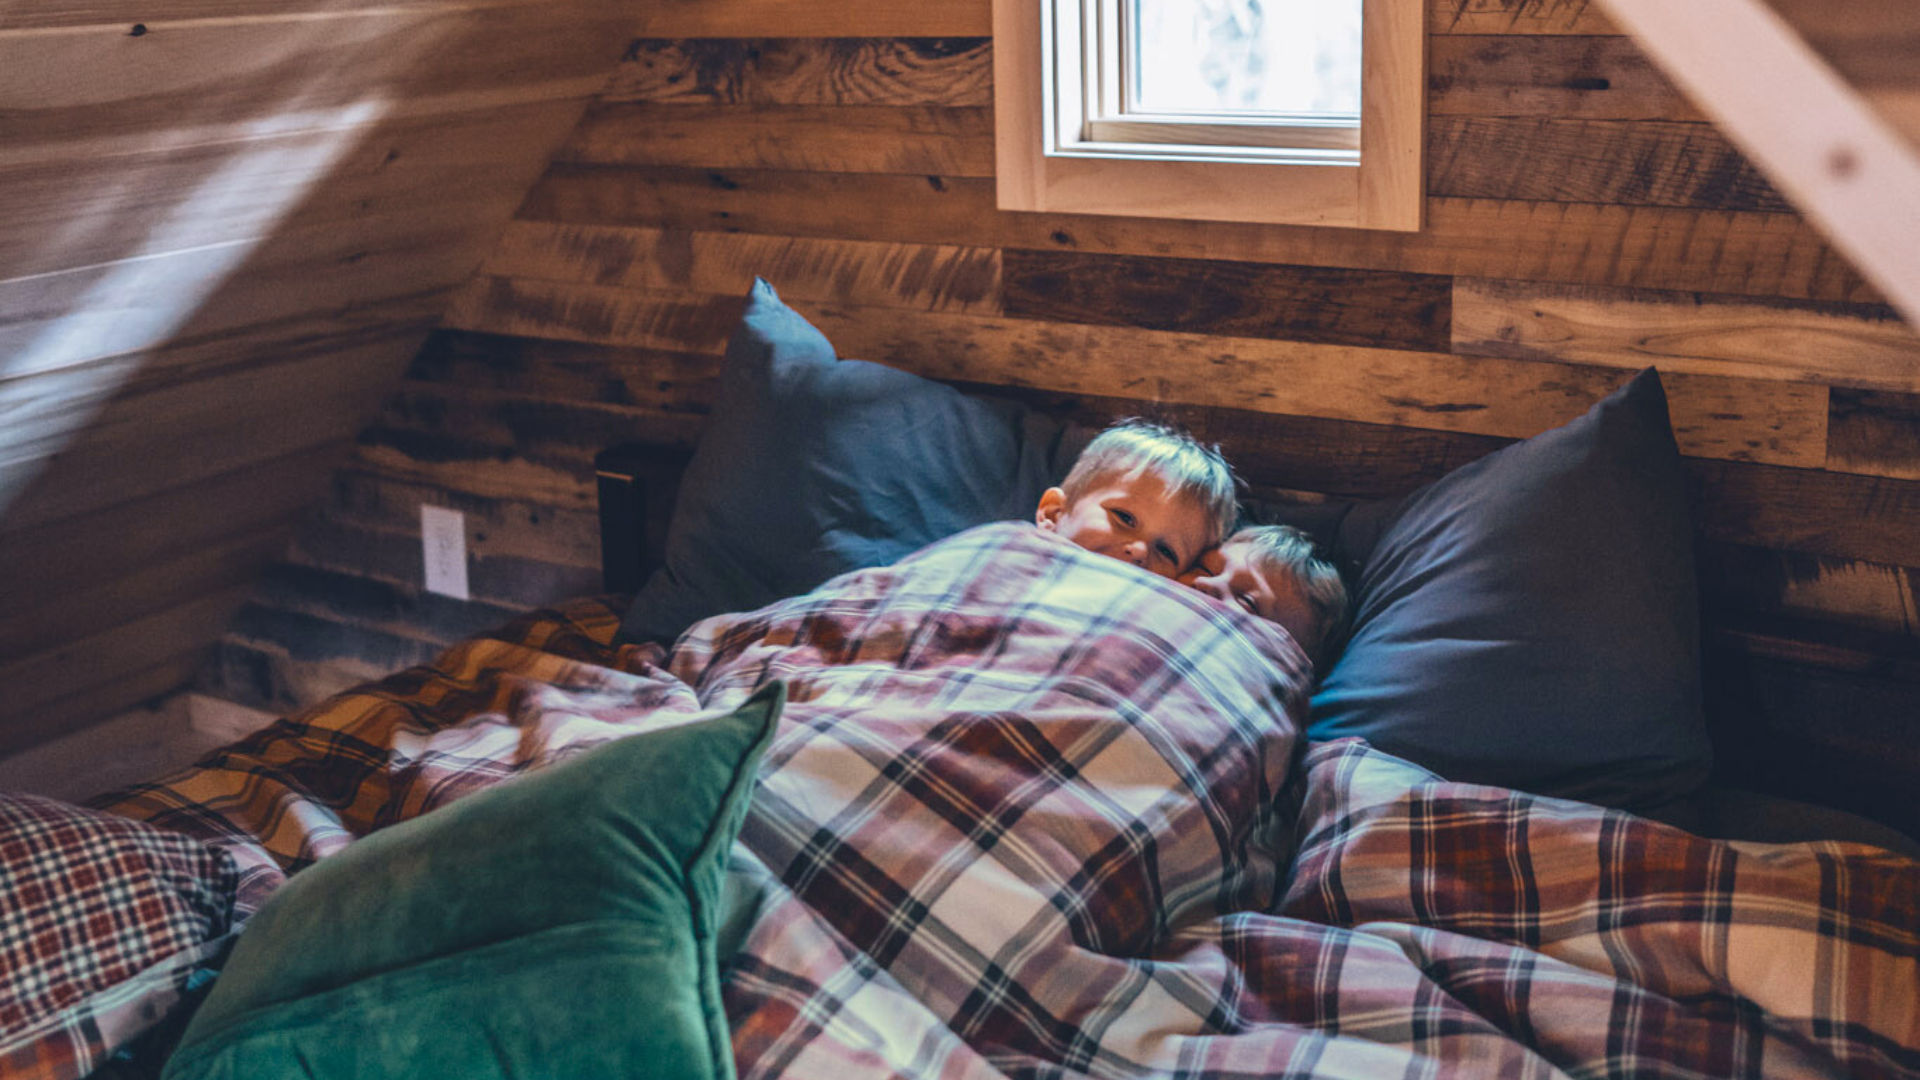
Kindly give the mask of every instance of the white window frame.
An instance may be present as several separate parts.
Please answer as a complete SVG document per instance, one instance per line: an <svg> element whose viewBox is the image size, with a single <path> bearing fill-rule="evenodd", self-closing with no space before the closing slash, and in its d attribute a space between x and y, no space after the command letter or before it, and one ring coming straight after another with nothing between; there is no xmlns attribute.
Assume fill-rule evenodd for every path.
<svg viewBox="0 0 1920 1080"><path fill-rule="evenodd" d="M1425 73L1425 0L1362 0L1362 101L1358 124L1290 119L1247 139L1248 118L1116 115L1122 67L1117 0L994 0L997 198L1000 209L1350 227L1413 231L1422 225Z"/></svg>

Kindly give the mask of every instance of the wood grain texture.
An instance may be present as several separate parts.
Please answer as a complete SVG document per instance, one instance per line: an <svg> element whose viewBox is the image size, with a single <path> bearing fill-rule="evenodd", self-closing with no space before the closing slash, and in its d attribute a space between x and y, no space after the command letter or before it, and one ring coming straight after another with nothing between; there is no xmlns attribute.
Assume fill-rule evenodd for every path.
<svg viewBox="0 0 1920 1080"><path fill-rule="evenodd" d="M117 27L127 33L135 23L148 26L207 21L262 22L352 17L371 9L417 8L447 9L452 7L481 8L524 5L538 0L463 0L457 5L444 0L328 0L321 6L309 0L275 0L266 4L255 0L170 0L159 21L151 17L153 12L136 14L114 0L7 0L0 4L0 37L42 35L49 31L85 31L102 26Z"/></svg>
<svg viewBox="0 0 1920 1080"><path fill-rule="evenodd" d="M1690 464L1696 511L1702 521L1711 521L1715 538L1749 545L1893 565L1911 565L1915 558L1915 521L1920 521L1920 482L1801 469L1760 466L1730 467L1725 463L1701 461Z"/></svg>
<svg viewBox="0 0 1920 1080"><path fill-rule="evenodd" d="M1605 17L1602 4L1595 0L1430 0L1428 24L1430 34L1500 34L1523 35L1552 34L1617 34L1621 32Z"/></svg>
<svg viewBox="0 0 1920 1080"><path fill-rule="evenodd" d="M1428 193L1433 196L1478 199L1585 202L1624 206L1660 206L1702 210L1793 211L1790 203L1710 125L1646 121L1568 120L1537 118L1438 117L1428 126Z"/></svg>
<svg viewBox="0 0 1920 1080"><path fill-rule="evenodd" d="M777 37L799 38L976 37L992 33L988 0L964 0L934 5L901 5L889 0L853 0L827 5L798 0L660 0L635 9L640 18L636 33L643 37L683 39Z"/></svg>
<svg viewBox="0 0 1920 1080"><path fill-rule="evenodd" d="M986 108L992 104L991 44L987 38L916 38L873 38L669 40L643 39L634 41L600 101L746 105L913 105Z"/></svg>
<svg viewBox="0 0 1920 1080"><path fill-rule="evenodd" d="M308 228L368 237L445 216L450 204L471 213L504 213L495 207L515 204L535 175L526 164L502 168L505 161L546 153L580 110L576 101L493 107L261 136L238 148L229 141L155 147L112 155L0 165L0 188L9 196L0 203L0 278L8 279L192 248L249 241Z"/></svg>
<svg viewBox="0 0 1920 1080"><path fill-rule="evenodd" d="M384 635L411 640L437 649L497 627L519 613L519 609L477 599L461 600L428 592L414 584L397 585L354 573L345 573L294 564L282 564L270 567L259 578L248 602L254 606L370 629Z"/></svg>
<svg viewBox="0 0 1920 1080"><path fill-rule="evenodd" d="M1538 117L1555 119L1701 121L1707 119L1627 37L1488 34L1440 34L1429 38L1429 116Z"/></svg>
<svg viewBox="0 0 1920 1080"><path fill-rule="evenodd" d="M482 268L486 276L744 295L757 275L776 282L782 296L793 301L824 300L991 313L1001 310L1001 259L999 251L987 248L783 237L606 226L574 226L522 221L511 224Z"/></svg>
<svg viewBox="0 0 1920 1080"><path fill-rule="evenodd" d="M1804 381L1833 386L1912 391L1920 388L1920 337L1884 307L1810 304L1685 293L1580 288L1462 278L1454 282L1453 353L1637 367L1655 365L1667 370Z"/></svg>
<svg viewBox="0 0 1920 1080"><path fill-rule="evenodd" d="M77 684L73 693L42 703L0 727L0 754L13 754L76 731L135 706L150 703L180 690L192 681L203 660L204 648L194 648L134 671L99 675Z"/></svg>
<svg viewBox="0 0 1920 1080"><path fill-rule="evenodd" d="M223 622L201 600L234 593L271 555L296 506L322 491L324 471L397 376L456 284L474 271L491 240L613 66L626 42L623 6L601 0L236 5L200 0L139 14L74 0L0 14L0 311L0 548L11 552L0 639L21 643L45 634L35 692L0 703L0 739L43 738L90 707L110 716L160 673L182 679ZM94 646L128 653L94 672L66 659ZM148 508L154 532L126 526L127 513ZM14 582L12 566L39 566L47 578ZM148 504L172 493L187 512Z"/></svg>
<svg viewBox="0 0 1920 1080"><path fill-rule="evenodd" d="M1104 392L1142 398L1520 438L1569 421L1622 382L1626 373L1560 365L1519 363L1506 367L1439 354L1113 328L1024 323L1018 320L878 313L849 308L821 310L814 321L840 348L938 378L958 378L1076 392ZM1818 387L1676 375L1668 384L1674 427L1684 453L1735 460L1814 464L1825 456L1825 394Z"/></svg>
<svg viewBox="0 0 1920 1080"><path fill-rule="evenodd" d="M825 170L991 178L994 170L991 109L975 107L918 106L716 105L659 105L641 104L598 104L590 110L556 159L581 163L763 169Z"/></svg>
<svg viewBox="0 0 1920 1080"><path fill-rule="evenodd" d="M1841 623L1906 635L1920 635L1920 569L1736 544L1709 544L1699 562L1701 587L1709 621L1754 614Z"/></svg>
<svg viewBox="0 0 1920 1080"><path fill-rule="evenodd" d="M1828 469L1920 481L1920 395L1865 390L1835 389L1830 398ZM1920 370L1912 376L1920 381Z"/></svg>
<svg viewBox="0 0 1920 1080"><path fill-rule="evenodd" d="M843 355L879 360L929 377L1220 406L1522 438L1571 419L1627 377L1603 368L1468 359L1430 353L830 304L803 311ZM464 290L446 321L453 328L674 351L717 352L741 310L738 299L492 278L484 290ZM1823 388L1702 376L1675 376L1671 388L1677 438L1694 455L1809 465L1825 458L1826 397Z"/></svg>
<svg viewBox="0 0 1920 1080"><path fill-rule="evenodd" d="M19 528L8 522L0 532L0 564L8 568L7 601L20 608L42 605L94 583L117 580L119 576L220 542L222 537L293 525L316 494L314 480L343 460L350 446L344 440L220 473L192 483L157 487L135 499L35 528ZM123 527L128 519L143 523L138 530Z"/></svg>
<svg viewBox="0 0 1920 1080"><path fill-rule="evenodd" d="M42 603L18 609L0 626L0 658L27 656L43 648L47 642L76 642L111 628L116 622L142 619L246 579L285 553L296 522L290 518L251 532L228 528L202 546L92 573L65 575L64 587ZM43 586L34 591L49 593Z"/></svg>
<svg viewBox="0 0 1920 1080"><path fill-rule="evenodd" d="M1645 287L1861 302L1880 299L1816 232L1794 215L1549 202L1429 198L1427 227L1418 234L1299 227L1254 228L1202 222L1000 212L995 208L992 182L977 179L742 170L656 169L557 164L538 182L519 212L520 219L572 224L615 225L971 246L1069 250Z"/></svg>
<svg viewBox="0 0 1920 1080"><path fill-rule="evenodd" d="M1006 314L1026 319L1112 325L1234 336L1444 352L1450 343L1451 279L1442 276L1186 259L1164 259L1011 249L1003 253L1003 291Z"/></svg>
<svg viewBox="0 0 1920 1080"><path fill-rule="evenodd" d="M33 716L35 711L76 693L182 659L196 660L245 598L248 587L229 583L222 589L204 593L160 611L100 630L74 641L47 642L40 650L0 662L0 677L9 688L8 710L22 722L6 726L8 740L30 731L38 738L13 743L14 747L50 735Z"/></svg>
<svg viewBox="0 0 1920 1080"><path fill-rule="evenodd" d="M236 612L208 663L218 671L219 686L239 687L253 681L257 693L234 695L241 703L271 711L286 711L385 676L405 667L430 662L440 649L430 642L337 623L329 619L248 603ZM243 672L220 671L235 663L246 666Z"/></svg>
<svg viewBox="0 0 1920 1080"><path fill-rule="evenodd" d="M158 488L186 485L236 468L351 438L384 389L405 366L413 338L341 354L325 353L224 376L217 394L198 383L187 383L116 399L94 416L79 434L63 442L51 437L29 458L0 467L0 489L10 496L6 519L12 528L27 528L131 500ZM317 490L320 477L285 480Z"/></svg>
<svg viewBox="0 0 1920 1080"><path fill-rule="evenodd" d="M607 47L598 40L610 28L606 9L574 4L468 8L374 9L334 19L151 24L149 32L134 37L122 23L63 34L0 38L0 162L77 160L154 147L154 132L169 132L179 145L223 141L423 113L591 96L608 71Z"/></svg>
<svg viewBox="0 0 1920 1080"><path fill-rule="evenodd" d="M398 480L363 468L344 470L335 477L335 492L314 511L286 560L297 565L359 576L397 586L423 586L418 509L423 504L445 506L465 514L469 523L469 586L475 600L521 608L594 592L599 588L600 558L596 516L575 509L478 495ZM488 461L473 461L469 467L484 472Z"/></svg>
<svg viewBox="0 0 1920 1080"><path fill-rule="evenodd" d="M716 391L720 357L712 354L667 352L442 329L434 334L416 357L408 373L409 380L497 390L555 400L622 406L662 413L708 414Z"/></svg>

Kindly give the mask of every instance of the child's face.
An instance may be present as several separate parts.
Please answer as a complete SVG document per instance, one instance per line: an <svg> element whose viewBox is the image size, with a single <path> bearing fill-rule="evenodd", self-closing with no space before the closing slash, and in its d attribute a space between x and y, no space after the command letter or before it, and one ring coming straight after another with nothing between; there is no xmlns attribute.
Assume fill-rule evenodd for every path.
<svg viewBox="0 0 1920 1080"><path fill-rule="evenodd" d="M1285 568L1255 565L1248 544L1230 541L1203 554L1198 566L1178 578L1181 582L1283 627L1306 652L1312 654L1319 644L1319 620L1317 612L1294 575Z"/></svg>
<svg viewBox="0 0 1920 1080"><path fill-rule="evenodd" d="M1144 470L1136 475L1102 478L1069 505L1062 488L1050 488L1041 498L1035 519L1041 528L1054 532L1088 550L1118 558L1170 579L1185 569L1213 539L1212 521L1196 499L1175 495L1158 475Z"/></svg>

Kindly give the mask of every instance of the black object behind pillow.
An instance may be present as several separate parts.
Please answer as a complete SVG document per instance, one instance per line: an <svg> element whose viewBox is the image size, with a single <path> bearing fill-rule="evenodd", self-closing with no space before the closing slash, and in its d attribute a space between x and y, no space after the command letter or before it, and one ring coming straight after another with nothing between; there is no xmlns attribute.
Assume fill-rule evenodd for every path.
<svg viewBox="0 0 1920 1080"><path fill-rule="evenodd" d="M694 622L718 613L748 610L803 592L844 571L890 563L926 544L984 522L1031 516L1041 493L1064 475L1079 447L1063 426L1014 403L977 398L906 372L859 360L839 360L827 338L782 302L769 284L757 278L724 360L713 419L684 475L667 538L664 566L651 576L622 621L623 634L635 639L672 639Z"/></svg>
<svg viewBox="0 0 1920 1080"><path fill-rule="evenodd" d="M1701 705L1699 616L1692 533L1681 466L1658 374L1648 369L1573 422L1490 454L1398 500L1262 514L1316 531L1353 575L1356 609L1349 637L1313 701L1309 734L1318 740L1356 735L1453 779L1494 784L1637 810L1680 798L1704 782L1713 761Z"/></svg>

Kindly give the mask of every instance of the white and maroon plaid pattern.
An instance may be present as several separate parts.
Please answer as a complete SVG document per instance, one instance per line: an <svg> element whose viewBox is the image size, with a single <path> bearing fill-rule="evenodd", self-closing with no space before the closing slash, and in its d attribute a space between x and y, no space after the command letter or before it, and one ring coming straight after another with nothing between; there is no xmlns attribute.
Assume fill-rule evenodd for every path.
<svg viewBox="0 0 1920 1080"><path fill-rule="evenodd" d="M599 740L739 700L770 677L789 680L790 701L734 858L730 885L761 896L743 951L726 966L725 994L743 1076L860 1080L883 1077L1920 1076L1920 866L1861 846L1719 844L1596 807L1447 783L1352 741L1302 750L1294 732L1304 666L1296 648L1271 627L1023 525L975 529L890 568L847 575L800 599L698 625L670 655L610 644L619 612L596 600L541 614L289 720L177 777L114 797L111 808L213 838L249 867L249 909L282 875L366 833Z"/></svg>
<svg viewBox="0 0 1920 1080"><path fill-rule="evenodd" d="M177 996L171 968L181 956L202 959L203 946L227 933L237 882L234 860L223 850L145 824L39 797L0 794L0 983L0 1062L9 1076L23 1076L53 1056L79 1075L91 1061L85 1036L73 1047L70 1028L100 1025L102 1016L132 1001Z"/></svg>

